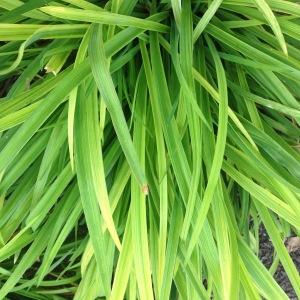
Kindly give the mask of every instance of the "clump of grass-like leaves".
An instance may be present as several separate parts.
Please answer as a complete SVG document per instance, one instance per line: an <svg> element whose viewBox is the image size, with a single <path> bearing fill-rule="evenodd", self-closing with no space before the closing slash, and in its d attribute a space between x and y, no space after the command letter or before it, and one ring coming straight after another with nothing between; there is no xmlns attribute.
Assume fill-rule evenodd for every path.
<svg viewBox="0 0 300 300"><path fill-rule="evenodd" d="M0 119L0 299L97 299L189 299L264 299L280 300L289 298L272 277L279 261L283 266L296 294L300 298L300 281L298 272L284 244L284 239L292 233L299 235L300 223L300 127L300 6L296 1L274 0L215 0L211 1L173 0L121 0L99 1L71 0L0 0L0 78L1 82ZM274 263L269 271L258 259L259 243L259 228L263 223L274 247Z"/></svg>

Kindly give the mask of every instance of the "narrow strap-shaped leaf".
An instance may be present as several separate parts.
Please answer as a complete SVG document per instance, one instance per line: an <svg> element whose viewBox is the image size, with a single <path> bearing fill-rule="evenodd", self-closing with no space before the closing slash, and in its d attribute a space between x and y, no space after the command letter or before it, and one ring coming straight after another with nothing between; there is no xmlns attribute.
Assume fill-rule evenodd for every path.
<svg viewBox="0 0 300 300"><path fill-rule="evenodd" d="M103 207L107 208L107 199L103 199L100 191L103 191L104 179L102 173L102 156L100 152L100 140L97 134L97 109L95 110L97 106L96 99L94 92L86 97L82 85L79 88L79 96L77 100L77 104L75 118L75 158L78 183L82 201L83 210L87 221L87 225L91 239L97 265L101 277L100 279L107 297L110 295L110 276L105 252L106 246L104 235L102 231L103 218L113 223L109 207L103 211ZM118 239L114 226L109 226L113 237L116 237L116 243ZM106 217L100 213L100 207L102 207L102 211L106 214Z"/></svg>
<svg viewBox="0 0 300 300"><path fill-rule="evenodd" d="M127 222L122 242L122 247L116 268L116 270L110 300L123 300L126 289L133 266L133 254L134 256L132 241L132 232L131 223L130 218L131 220L130 213L127 218Z"/></svg>
<svg viewBox="0 0 300 300"><path fill-rule="evenodd" d="M218 78L218 82L220 99L219 108L219 116L218 131L214 155L210 173L205 191L203 197L199 214L198 214L196 223L188 248L188 257L190 257L199 237L202 228L213 197L214 193L218 180L222 165L223 157L225 148L227 133L228 108L227 85L225 73L220 59L214 46L212 42L208 39L207 39L216 67L217 74Z"/></svg>
<svg viewBox="0 0 300 300"><path fill-rule="evenodd" d="M229 164L225 160L222 165L223 170L254 197L282 217L291 224L293 224L296 228L300 228L300 223L299 219L295 213L291 208L291 207L274 195L267 190L262 187L257 185L250 179L244 175L239 172Z"/></svg>
<svg viewBox="0 0 300 300"><path fill-rule="evenodd" d="M132 239L134 254L134 265L139 293L146 300L154 300L153 293L151 275L147 228L146 196L139 187L137 179L134 176L131 180L131 201L130 212L132 235ZM143 125L144 121L145 123L147 102L145 101L146 97L146 86L139 86L136 107L136 113L141 117L140 121L135 123L133 140L138 152L139 158L141 162L141 166L145 164L145 128Z"/></svg>
<svg viewBox="0 0 300 300"><path fill-rule="evenodd" d="M90 70L89 66L85 64L82 64L67 75L53 91L46 96L44 100L44 103L39 110L33 112L31 116L18 130L15 134L13 139L7 144L0 154L0 170L3 171L15 157L19 151L23 148L28 141L47 119L65 98L69 92L87 76Z"/></svg>
<svg viewBox="0 0 300 300"><path fill-rule="evenodd" d="M168 240L166 257L166 261L164 271L162 286L160 292L160 299L169 299L172 281L172 277L174 276L175 266L179 240L180 228L182 224L182 212L180 207L174 201L170 222L169 235Z"/></svg>
<svg viewBox="0 0 300 300"><path fill-rule="evenodd" d="M193 42L195 43L204 30L206 26L210 21L220 6L222 4L223 0L214 0L209 6L205 13L204 14L201 18L194 30L193 35Z"/></svg>
<svg viewBox="0 0 300 300"><path fill-rule="evenodd" d="M70 160L72 170L74 170L74 122L75 112L76 102L78 87L76 86L71 92L69 97L68 108L68 141ZM89 29L85 34L78 49L76 56L76 59L74 64L74 68L81 63L84 59L87 51L89 39Z"/></svg>
<svg viewBox="0 0 300 300"><path fill-rule="evenodd" d="M268 4L265 0L253 0L264 15L266 19L269 23L274 33L278 40L279 44L283 51L286 55L288 54L287 49L286 43L285 42L284 37L281 30L277 20L271 9Z"/></svg>
<svg viewBox="0 0 300 300"><path fill-rule="evenodd" d="M300 297L300 278L299 273L290 256L283 242L275 224L271 216L266 207L262 206L261 202L256 202L255 205L256 206L268 233L273 244L277 252L277 254L282 263L289 278L298 297Z"/></svg>
<svg viewBox="0 0 300 300"><path fill-rule="evenodd" d="M147 192L147 183L145 175L140 165L136 151L133 145L132 141L120 102L116 93L110 73L107 59L105 55L102 34L102 25L93 25L91 33L91 38L89 46L90 62L94 78L98 88L105 102L113 123L117 135L125 155L134 175L135 175L143 190Z"/></svg>
<svg viewBox="0 0 300 300"><path fill-rule="evenodd" d="M240 240L238 242L240 257L245 265L246 268L255 284L260 292L260 294L269 299L283 299L287 300L289 299L271 275L265 268L263 265L251 250L245 243L244 241Z"/></svg>
<svg viewBox="0 0 300 300"><path fill-rule="evenodd" d="M85 10L75 8L65 7L51 6L47 6L40 9L42 11L50 15L60 18L72 20L103 24L112 25L127 26L131 26L143 29L150 30L165 32L168 30L168 26L149 20L145 19L141 19L129 16L114 13L105 11L101 11Z"/></svg>

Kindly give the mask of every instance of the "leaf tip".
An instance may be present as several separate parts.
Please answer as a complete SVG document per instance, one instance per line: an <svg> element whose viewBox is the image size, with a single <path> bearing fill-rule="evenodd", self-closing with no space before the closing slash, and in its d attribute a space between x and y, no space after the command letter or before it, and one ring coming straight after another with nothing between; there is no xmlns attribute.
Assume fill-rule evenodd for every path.
<svg viewBox="0 0 300 300"><path fill-rule="evenodd" d="M147 196L149 193L149 188L147 184L143 184L142 189L142 193Z"/></svg>

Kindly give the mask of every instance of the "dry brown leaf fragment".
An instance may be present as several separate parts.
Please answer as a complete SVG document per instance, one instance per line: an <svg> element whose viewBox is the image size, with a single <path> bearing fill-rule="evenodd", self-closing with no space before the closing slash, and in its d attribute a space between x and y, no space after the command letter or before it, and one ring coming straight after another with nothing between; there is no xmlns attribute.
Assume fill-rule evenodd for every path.
<svg viewBox="0 0 300 300"><path fill-rule="evenodd" d="M287 246L286 246L289 253L294 252L300 249L300 237L291 237L287 239Z"/></svg>

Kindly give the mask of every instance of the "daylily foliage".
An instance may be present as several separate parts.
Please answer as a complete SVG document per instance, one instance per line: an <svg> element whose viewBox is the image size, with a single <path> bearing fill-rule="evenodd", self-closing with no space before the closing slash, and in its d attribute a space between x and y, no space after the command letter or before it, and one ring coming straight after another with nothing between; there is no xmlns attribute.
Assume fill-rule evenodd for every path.
<svg viewBox="0 0 300 300"><path fill-rule="evenodd" d="M299 274L284 244L284 239L291 234L299 235L300 225L300 102L300 6L296 1L276 0L215 0L211 1L175 0L121 0L99 1L73 0L0 0L0 77L1 83L0 116L0 299L80 299L180 299L289 299L273 277L277 264L282 264L296 294L300 299L300 281ZM269 271L259 260L259 229L263 224L274 247L274 262Z"/></svg>

